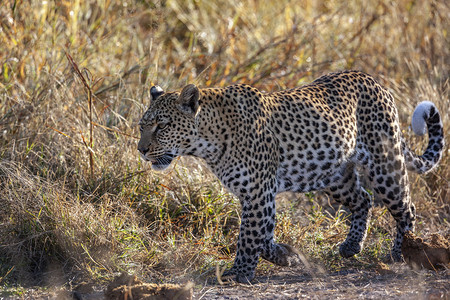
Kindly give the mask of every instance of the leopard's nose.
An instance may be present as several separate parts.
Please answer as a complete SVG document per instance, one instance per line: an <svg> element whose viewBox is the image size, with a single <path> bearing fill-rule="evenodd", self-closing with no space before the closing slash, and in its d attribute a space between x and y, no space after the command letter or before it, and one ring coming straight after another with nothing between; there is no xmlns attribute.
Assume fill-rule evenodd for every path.
<svg viewBox="0 0 450 300"><path fill-rule="evenodd" d="M150 148L142 147L138 147L138 150L141 154L146 155L144 154L148 153L149 149Z"/></svg>

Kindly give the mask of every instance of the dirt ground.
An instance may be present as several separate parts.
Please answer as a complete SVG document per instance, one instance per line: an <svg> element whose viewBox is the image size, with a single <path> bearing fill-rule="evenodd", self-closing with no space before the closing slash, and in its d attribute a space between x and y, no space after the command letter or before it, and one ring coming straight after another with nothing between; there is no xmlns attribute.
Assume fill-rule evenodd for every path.
<svg viewBox="0 0 450 300"><path fill-rule="evenodd" d="M304 272L301 268L297 269L284 270L268 276L260 276L255 279L255 283L251 286L238 284L226 286L206 285L202 288L194 290L194 299L325 299L450 299L450 271L446 270L438 272L422 270L413 272L407 265L391 265L387 270L363 270L351 269L331 274L321 274L313 276Z"/></svg>
<svg viewBox="0 0 450 300"><path fill-rule="evenodd" d="M372 270L348 269L333 273L325 273L306 271L304 267L292 268L276 268L265 274L258 274L251 285L233 283L220 286L216 279L211 277L204 284L196 283L189 283L185 286L179 286L185 290L190 290L188 298L186 292L180 299L200 299L204 300L213 299L239 300L244 299L406 299L410 300L417 299L450 299L450 268L437 271L431 270L414 270L405 264L397 264L387 265L381 264ZM116 297L112 298L108 295L106 287L86 287L72 291L63 289L42 291L31 289L19 296L10 296L0 293L0 299L80 299L84 300L105 299L152 299L156 300L173 299L169 296L157 296L147 295L139 297L133 297L129 294L125 297Z"/></svg>

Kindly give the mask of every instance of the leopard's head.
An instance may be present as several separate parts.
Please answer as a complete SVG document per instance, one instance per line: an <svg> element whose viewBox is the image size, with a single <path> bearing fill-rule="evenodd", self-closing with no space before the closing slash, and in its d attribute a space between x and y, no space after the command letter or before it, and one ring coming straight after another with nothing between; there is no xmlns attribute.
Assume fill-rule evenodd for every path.
<svg viewBox="0 0 450 300"><path fill-rule="evenodd" d="M198 125L195 118L200 110L199 98L201 93L195 85L191 84L185 87L181 92L174 92L166 93L158 86L153 86L150 91L152 100L149 107L139 122L141 137L138 145L138 149L143 160L151 162L153 170L165 170L176 156L192 153L192 148L198 136Z"/></svg>

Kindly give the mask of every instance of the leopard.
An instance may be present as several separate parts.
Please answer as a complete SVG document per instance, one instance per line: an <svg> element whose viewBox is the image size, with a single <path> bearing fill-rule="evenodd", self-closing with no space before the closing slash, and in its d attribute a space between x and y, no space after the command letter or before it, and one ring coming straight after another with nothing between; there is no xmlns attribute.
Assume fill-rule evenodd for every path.
<svg viewBox="0 0 450 300"><path fill-rule="evenodd" d="M422 135L428 132L428 143L421 156L408 147L400 127L399 116L392 94L373 77L363 72L353 70L326 74L308 84L285 90L265 92L246 84L238 84L217 88L201 88L189 83L181 91L165 92L159 85L150 88L150 104L139 122L140 138L137 148L143 160L151 163L151 168L156 171L165 170L178 156L192 156L202 159L227 189L239 199L241 210L241 220L233 265L222 275L242 283L249 283L255 278L255 270L260 258L277 265L290 267L302 264L302 254L293 246L276 242L274 232L276 221L275 196L288 191L301 193L320 191L347 208L351 214L348 235L339 248L340 256L349 258L361 252L366 236L375 200L385 205L396 223L396 232L390 252L392 261L402 261L401 246L405 233L414 230L416 211L411 199L408 171L424 174L436 167L441 159L445 143L442 120L436 105L429 101L419 102L412 115L411 127L415 134Z"/></svg>

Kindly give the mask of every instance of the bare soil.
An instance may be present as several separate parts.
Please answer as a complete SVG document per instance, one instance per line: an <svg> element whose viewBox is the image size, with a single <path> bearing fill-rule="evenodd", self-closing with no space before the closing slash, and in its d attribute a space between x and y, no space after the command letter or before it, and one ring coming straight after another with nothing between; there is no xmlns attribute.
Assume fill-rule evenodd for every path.
<svg viewBox="0 0 450 300"><path fill-rule="evenodd" d="M303 267L293 268L276 268L257 276L251 285L232 283L221 285L213 278L209 278L202 284L198 283L194 286L192 282L182 285L161 284L161 285L144 283L133 276L127 276L116 279L107 288L79 287L71 291L64 289L49 291L28 290L22 297L7 297L1 299L103 299L107 300L114 299L205 299L225 299L229 300L252 299L409 299L450 299L450 270L447 266L444 270L434 271L425 269L417 270L412 269L406 264L386 264L378 262L370 269L349 268L338 272L330 273L308 270Z"/></svg>
<svg viewBox="0 0 450 300"><path fill-rule="evenodd" d="M423 271L414 271L404 265L391 265L388 271L350 269L330 274L322 274L313 276L300 269L284 270L266 277L257 277L254 284L249 286L237 284L227 286L205 285L201 290L196 290L194 295L196 299L450 299L450 272L446 270L439 272Z"/></svg>
<svg viewBox="0 0 450 300"><path fill-rule="evenodd" d="M105 293L101 292L82 293L77 291L75 299L192 299L225 299L229 300L254 299L409 299L450 299L450 270L446 269L438 272L427 270L413 270L405 264L386 265L379 262L377 267L371 270L349 269L333 273L310 274L301 267L297 268L273 270L268 274L261 275L256 277L253 284L249 285L234 283L219 285L215 279L211 278L202 285L196 285L192 290L192 282L185 285L170 285L168 294L165 285L145 284L137 279L136 285L127 287L121 286L115 288L113 294L109 288ZM65 294L58 293L56 297L51 295L34 299L61 299L62 295L66 295L67 299L75 294L65 291ZM173 298L174 294L181 298ZM156 290L162 292L157 295Z"/></svg>

